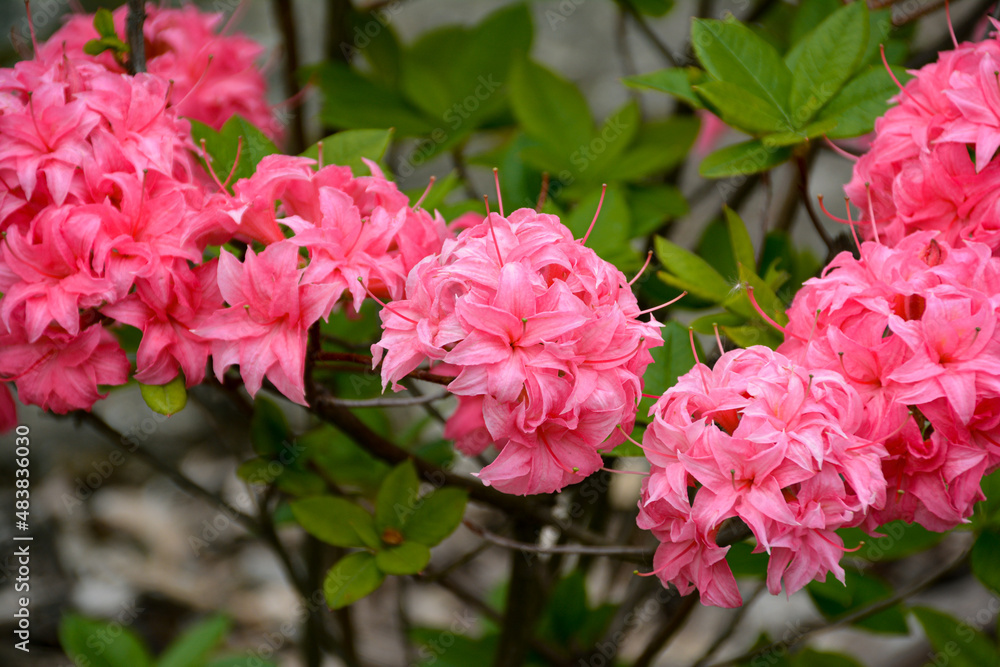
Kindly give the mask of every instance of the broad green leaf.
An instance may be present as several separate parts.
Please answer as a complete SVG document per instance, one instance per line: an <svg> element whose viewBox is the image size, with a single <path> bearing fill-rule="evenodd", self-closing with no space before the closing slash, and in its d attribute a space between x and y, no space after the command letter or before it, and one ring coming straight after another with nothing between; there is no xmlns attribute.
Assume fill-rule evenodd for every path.
<svg viewBox="0 0 1000 667"><path fill-rule="evenodd" d="M388 130L347 130L328 136L321 141L323 165L334 165L349 166L355 176L368 174L369 170L362 157L378 163L384 155L392 136L392 129ZM317 159L319 154L319 142L302 152L303 156Z"/></svg>
<svg viewBox="0 0 1000 667"><path fill-rule="evenodd" d="M845 567L846 586L842 584L830 573L825 582L811 581L805 588L821 613L828 619L833 619L856 610L867 607L876 602L891 596L893 591L884 581ZM908 629L901 607L897 605L852 624L876 632L896 634L908 634Z"/></svg>
<svg viewBox="0 0 1000 667"><path fill-rule="evenodd" d="M277 148L263 132L241 116L233 115L218 132L198 121L191 120L193 140L200 146L203 139L206 150L212 159L210 167L221 181L225 181L231 172L230 186L238 180L252 176L258 163L265 157L278 152ZM232 169L239 154L239 163Z"/></svg>
<svg viewBox="0 0 1000 667"><path fill-rule="evenodd" d="M868 42L869 24L867 5L863 2L852 2L827 18L804 38L788 57L794 62L788 65L792 70L792 83L789 105L794 127L803 127L835 95L851 77L860 64Z"/></svg>
<svg viewBox="0 0 1000 667"><path fill-rule="evenodd" d="M629 0L630 4L637 10L642 13L651 16L658 17L663 16L669 12L674 6L674 0Z"/></svg>
<svg viewBox="0 0 1000 667"><path fill-rule="evenodd" d="M808 647L795 654L793 659L795 667L863 667L859 662L852 657L841 653L820 652Z"/></svg>
<svg viewBox="0 0 1000 667"><path fill-rule="evenodd" d="M254 402L254 413L250 422L250 434L253 447L256 453L262 456L274 455L280 452L287 442L291 442L292 436L286 417L277 404L259 393Z"/></svg>
<svg viewBox="0 0 1000 667"><path fill-rule="evenodd" d="M408 541L396 546L391 546L375 553L376 564L383 573L394 575L410 575L419 573L426 567L430 560L431 554L430 549L422 543Z"/></svg>
<svg viewBox="0 0 1000 667"><path fill-rule="evenodd" d="M795 13L789 37L792 45L796 44L830 15L840 8L843 4L838 0L803 0L799 5Z"/></svg>
<svg viewBox="0 0 1000 667"><path fill-rule="evenodd" d="M791 73L775 49L741 23L697 18L693 21L691 37L696 55L707 71L716 79L743 87L758 97L770 103L784 119L789 127L793 126L792 118L788 112L788 101L792 83Z"/></svg>
<svg viewBox="0 0 1000 667"><path fill-rule="evenodd" d="M143 643L133 631L119 626L113 634L108 631L110 625L103 621L92 620L76 614L70 614L62 618L59 628L59 641L67 655L77 664L84 664L93 667L151 667L153 663L152 657Z"/></svg>
<svg viewBox="0 0 1000 667"><path fill-rule="evenodd" d="M187 394L183 375L179 375L168 383L161 385L148 385L139 383L141 394L145 402L150 409L159 414L170 416L179 412L187 405Z"/></svg>
<svg viewBox="0 0 1000 667"><path fill-rule="evenodd" d="M778 148L786 146L792 146L803 143L815 137L826 134L833 131L837 126L837 118L829 118L817 120L796 131L773 134L762 137L762 142L766 148Z"/></svg>
<svg viewBox="0 0 1000 667"><path fill-rule="evenodd" d="M440 488L423 497L419 504L404 525L401 532L407 540L434 547L455 531L461 522L464 515L468 495L466 490L454 488Z"/></svg>
<svg viewBox="0 0 1000 667"><path fill-rule="evenodd" d="M759 321L747 321L740 326L720 325L721 332L738 346L746 348L755 345L763 345L775 349L783 342L783 337L768 325Z"/></svg>
<svg viewBox="0 0 1000 667"><path fill-rule="evenodd" d="M410 459L394 467L384 479L377 495L375 509L375 522L376 528L380 534L387 528L400 530L414 513L420 501L418 496L419 488L419 480L414 464Z"/></svg>
<svg viewBox="0 0 1000 667"><path fill-rule="evenodd" d="M367 552L356 552L346 556L336 563L328 572L324 580L323 589L328 606L332 609L337 609L345 607L375 591L384 581L385 575L378 567L374 555Z"/></svg>
<svg viewBox="0 0 1000 667"><path fill-rule="evenodd" d="M371 515L361 507L343 498L332 496L313 496L294 501L290 505L295 518L306 531L325 543L343 547L378 548L381 544Z"/></svg>
<svg viewBox="0 0 1000 667"><path fill-rule="evenodd" d="M210 652L220 644L230 629L232 624L228 617L221 615L215 615L193 626L171 643L159 657L156 663L157 667L190 667L203 664Z"/></svg>
<svg viewBox="0 0 1000 667"><path fill-rule="evenodd" d="M731 145L715 151L704 158L699 166L699 173L706 178L721 178L733 176L753 174L768 170L788 160L791 156L791 150L786 147L765 147L760 139L754 139L749 141Z"/></svg>
<svg viewBox="0 0 1000 667"><path fill-rule="evenodd" d="M749 287L753 288L754 299L763 311L780 325L787 324L786 306L771 287L759 276L745 266L738 266L739 275L742 288L738 293L734 293L725 303L726 307L741 314L748 314L749 309L756 313L749 300Z"/></svg>
<svg viewBox="0 0 1000 667"><path fill-rule="evenodd" d="M697 94L702 97L708 107L717 113L726 124L752 135L775 132L784 132L790 127L781 111L765 100L757 96L742 86L725 81L709 81L693 87Z"/></svg>
<svg viewBox="0 0 1000 667"><path fill-rule="evenodd" d="M213 660L206 665L206 667L278 667L277 663L269 660L262 660L256 655L246 656L248 655L233 655L229 656L224 656Z"/></svg>
<svg viewBox="0 0 1000 667"><path fill-rule="evenodd" d="M680 288L686 290L693 295L715 303L721 303L729 297L732 286L712 267L702 258L662 237L655 237L655 252L660 261L673 277L677 278L681 284L671 283Z"/></svg>
<svg viewBox="0 0 1000 667"><path fill-rule="evenodd" d="M878 528L881 537L870 536L860 528L841 529L837 531L848 548L863 544L856 554L859 557L875 562L888 562L900 559L929 548L944 539L944 534L931 531L917 524L908 524L902 521L894 521Z"/></svg>
<svg viewBox="0 0 1000 667"><path fill-rule="evenodd" d="M971 564L973 572L983 585L995 593L1000 593L1000 557L1000 532L994 529L983 531L977 538L971 552Z"/></svg>
<svg viewBox="0 0 1000 667"><path fill-rule="evenodd" d="M752 273L756 273L756 263L754 249L747 229L745 224L737 212L725 205L723 210L734 258L737 264L743 266Z"/></svg>
<svg viewBox="0 0 1000 667"><path fill-rule="evenodd" d="M972 521L973 526L978 530L988 527L1000 527L1000 469L982 478L981 486L985 499L975 505Z"/></svg>
<svg viewBox="0 0 1000 667"><path fill-rule="evenodd" d="M753 546L745 541L732 544L726 555L726 559L735 577L750 577L758 579L763 579L767 576L768 554L764 552L758 553L753 553Z"/></svg>
<svg viewBox="0 0 1000 667"><path fill-rule="evenodd" d="M470 632L473 622L463 615L459 617L459 624L454 630L450 628L415 628L410 631L410 636L415 643L421 647L420 651L424 658L417 666L425 667L462 667L491 665L499 643L499 635L495 631L484 636L473 638L464 633ZM449 647L445 649L440 641L443 636L448 636ZM528 663L525 667L537 667L537 663Z"/></svg>
<svg viewBox="0 0 1000 667"><path fill-rule="evenodd" d="M573 153L589 146L594 130L592 117L585 98L575 85L531 60L516 64L511 72L510 87L510 103L519 122L527 134L542 142L561 159L568 160Z"/></svg>
<svg viewBox="0 0 1000 667"><path fill-rule="evenodd" d="M320 476L308 470L302 468L301 462L292 460L287 464L280 463L282 459L288 460L288 454L295 455L295 445L291 445L275 458L256 457L241 464L236 471L238 477L249 484L258 485L269 485L274 484L283 491L295 496L309 496L323 493L326 489L326 483Z"/></svg>
<svg viewBox="0 0 1000 667"><path fill-rule="evenodd" d="M697 333L708 335L714 335L716 325L721 329L725 327L737 327L747 323L747 319L744 317L735 313L727 312L714 312L697 318L690 323L690 327Z"/></svg>
<svg viewBox="0 0 1000 667"><path fill-rule="evenodd" d="M692 369L695 364L695 358L691 346L689 329L671 319L660 330L664 342L663 346L652 348L650 352L654 361L647 369L643 377L643 392L652 395L661 395L676 384L678 378ZM699 358L705 358L699 347L696 338L696 349L699 349Z"/></svg>
<svg viewBox="0 0 1000 667"><path fill-rule="evenodd" d="M934 650L940 655L950 658L947 664L951 667L980 667L1000 664L1000 654L992 640L966 622L940 611L927 607L918 606L911 609L921 624Z"/></svg>
<svg viewBox="0 0 1000 667"><path fill-rule="evenodd" d="M347 129L376 128L394 128L399 136L417 136L428 135L439 127L408 102L397 92L380 83L369 80L342 63L328 61L312 70L315 81L324 94L323 106L320 113L320 119L329 126Z"/></svg>
<svg viewBox="0 0 1000 667"><path fill-rule="evenodd" d="M688 203L679 189L670 185L653 185L651 186L634 186L626 190L626 199L631 212L632 225L631 236L636 237L645 237L655 232L672 219L688 214L689 208Z"/></svg>
<svg viewBox="0 0 1000 667"><path fill-rule="evenodd" d="M615 179L623 181L634 181L657 175L669 170L680 164L686 157L698 133L699 121L695 116L675 116L666 120L645 124L639 130L632 145L621 156L615 166Z"/></svg>
<svg viewBox="0 0 1000 667"><path fill-rule="evenodd" d="M102 8L97 10L94 16L93 24L100 37L104 38L111 37L117 37L113 15L107 8Z"/></svg>
<svg viewBox="0 0 1000 667"><path fill-rule="evenodd" d="M705 80L705 72L697 67L674 67L624 78L623 83L630 87L641 89L649 89L667 93L695 108L703 108L700 98L693 92L693 86L697 85Z"/></svg>
<svg viewBox="0 0 1000 667"><path fill-rule="evenodd" d="M399 77L401 45L391 23L392 16L385 10L377 10L372 12L350 12L350 18L352 25L353 39L351 43L340 45L346 61L356 52L360 53L368 62L377 78L391 87L395 86Z"/></svg>
<svg viewBox="0 0 1000 667"><path fill-rule="evenodd" d="M846 138L860 136L873 130L875 120L889 108L889 99L900 91L883 66L871 66L858 74L841 89L839 93L830 100L820 113L820 119L833 119L837 121L837 126L826 134L831 138ZM892 70L901 83L905 83L911 76L904 68L893 66Z"/></svg>
<svg viewBox="0 0 1000 667"><path fill-rule="evenodd" d="M623 153L632 143L640 129L642 120L638 104L634 101L630 101L621 108L610 114L598 130L591 144L593 159L587 158L587 163L577 161L582 177L592 181L602 182L620 179L618 164Z"/></svg>
<svg viewBox="0 0 1000 667"><path fill-rule="evenodd" d="M898 40L891 39L890 35L894 29L891 7L881 10L869 11L869 34L867 47L861 60L862 64L882 65L880 47L884 45L886 51L887 61L891 64L902 63L893 59L893 54L898 44Z"/></svg>

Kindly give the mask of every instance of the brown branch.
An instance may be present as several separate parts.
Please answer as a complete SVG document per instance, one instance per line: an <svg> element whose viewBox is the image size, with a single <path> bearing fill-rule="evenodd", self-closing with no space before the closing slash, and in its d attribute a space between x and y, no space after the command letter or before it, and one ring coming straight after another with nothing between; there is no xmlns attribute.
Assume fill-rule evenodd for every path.
<svg viewBox="0 0 1000 667"><path fill-rule="evenodd" d="M146 71L145 39L143 29L146 17L144 4L146 0L128 0L128 10L126 22L126 38L130 53L127 65L128 73L134 75Z"/></svg>
<svg viewBox="0 0 1000 667"><path fill-rule="evenodd" d="M300 91L297 79L297 73L300 66L298 50L298 37L294 13L293 0L274 0L273 4L282 36L285 54L285 93L291 101ZM290 106L288 118L291 130L288 149L291 154L299 154L306 146L304 124L300 111Z"/></svg>
<svg viewBox="0 0 1000 667"><path fill-rule="evenodd" d="M527 553L544 554L571 554L615 557L625 560L643 563L648 563L656 550L647 547L611 546L599 546L567 544L544 546L533 543L524 542L504 537L491 532L469 521L462 521L468 529L488 542L494 545Z"/></svg>

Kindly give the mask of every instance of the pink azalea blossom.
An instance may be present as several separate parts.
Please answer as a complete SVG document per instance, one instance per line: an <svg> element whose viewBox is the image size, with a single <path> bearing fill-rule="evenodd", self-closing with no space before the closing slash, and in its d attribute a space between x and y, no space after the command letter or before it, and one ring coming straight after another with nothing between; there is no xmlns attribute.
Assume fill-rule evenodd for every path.
<svg viewBox="0 0 1000 667"><path fill-rule="evenodd" d="M264 377L268 378L280 392L293 401L305 405L304 371L308 328L322 316L330 297L332 287L304 282L297 246L287 241L271 244L259 255L249 248L242 264L235 256L223 250L219 259L218 282L222 296L230 307L218 310L207 318L195 332L198 336L212 341L212 353L216 376L221 381L229 366L238 364L247 390L253 396L260 390Z"/></svg>
<svg viewBox="0 0 1000 667"><path fill-rule="evenodd" d="M0 434L8 432L13 429L18 425L16 404L12 395L9 385L6 383L0 383Z"/></svg>

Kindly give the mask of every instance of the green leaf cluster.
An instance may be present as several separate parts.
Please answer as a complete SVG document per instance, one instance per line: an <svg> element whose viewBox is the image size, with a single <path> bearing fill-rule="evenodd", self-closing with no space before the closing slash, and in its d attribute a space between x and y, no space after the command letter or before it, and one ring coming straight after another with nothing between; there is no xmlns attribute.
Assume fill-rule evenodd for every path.
<svg viewBox="0 0 1000 667"><path fill-rule="evenodd" d="M421 494L420 483L414 463L408 460L394 468L384 477L375 497L373 513L346 498L328 495L316 495L292 501L291 508L294 517L307 532L325 543L344 548L358 549L339 560L328 572L324 581L324 593L331 609L344 607L371 593L381 585L386 575L407 575L420 573L430 561L430 548L440 543L457 528L463 517L468 493L461 489L443 487Z"/></svg>

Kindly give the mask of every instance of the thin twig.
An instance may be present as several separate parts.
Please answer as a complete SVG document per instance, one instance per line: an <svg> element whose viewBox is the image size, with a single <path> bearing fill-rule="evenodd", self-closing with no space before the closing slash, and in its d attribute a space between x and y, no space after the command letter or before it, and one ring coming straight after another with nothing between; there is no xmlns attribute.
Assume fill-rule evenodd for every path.
<svg viewBox="0 0 1000 667"><path fill-rule="evenodd" d="M656 550L646 547L612 546L593 546L572 544L564 545L551 545L547 546L518 541L495 534L469 521L463 521L464 525L471 531L491 544L528 553L547 554L571 554L615 557L636 562L647 563Z"/></svg>
<svg viewBox="0 0 1000 667"><path fill-rule="evenodd" d="M422 405L445 399L451 396L449 392L439 393L440 394L397 398L350 399L342 399L334 397L328 397L324 399L331 404L351 408L386 408L415 406Z"/></svg>
<svg viewBox="0 0 1000 667"><path fill-rule="evenodd" d="M371 356L362 354L345 352L317 352L314 356L316 362L346 362L364 365L371 369L373 360ZM409 373L407 377L444 385L449 384L456 378L433 373L429 371L421 369L417 369Z"/></svg>
<svg viewBox="0 0 1000 667"><path fill-rule="evenodd" d="M778 650L786 651L808 639L844 626L850 625L894 606L930 586L940 579L947 575L968 558L969 548L966 548L958 558L944 566L935 570L929 575L891 596L859 610L845 615L827 624L812 628L787 641L777 641L761 648L721 662L714 663L711 667L727 667L747 663L759 656L768 654Z"/></svg>
<svg viewBox="0 0 1000 667"><path fill-rule="evenodd" d="M765 589L765 585L762 581L755 588L748 598L744 601L742 605L735 610L726 626L723 630L716 638L711 645L692 667L704 667L712 657L724 644L733 634L746 615L753 603Z"/></svg>
<svg viewBox="0 0 1000 667"><path fill-rule="evenodd" d="M176 485L191 495L202 499L217 507L254 534L260 534L261 527L258 521L236 508L223 498L196 483L178 470L168 465L136 444L132 447L125 444L125 436L107 423L104 419L92 412L81 411L77 414L87 421L111 441L113 445L127 454L132 454L160 473L165 475Z"/></svg>
<svg viewBox="0 0 1000 667"><path fill-rule="evenodd" d="M290 99L294 99L299 92L297 73L300 65L297 47L299 43L294 13L293 0L274 0L273 4L282 36L285 54L285 95ZM290 107L288 112L291 129L288 148L291 154L296 154L302 151L306 146L304 124L300 110Z"/></svg>
<svg viewBox="0 0 1000 667"><path fill-rule="evenodd" d="M834 242L824 227L812 204L808 178L809 178L809 165L804 157L798 156L795 160L800 176L799 183L800 191L808 216L827 249L830 253L834 252L835 247Z"/></svg>
<svg viewBox="0 0 1000 667"><path fill-rule="evenodd" d="M699 603L699 598L693 594L682 598L664 624L649 642L644 650L634 662L631 667L649 667L654 659L661 652L684 623Z"/></svg>
<svg viewBox="0 0 1000 667"><path fill-rule="evenodd" d="M678 62L674 55L669 48L652 29L641 14L633 5L630 0L621 0L622 6L635 22L637 26L655 48L672 67L678 67Z"/></svg>

